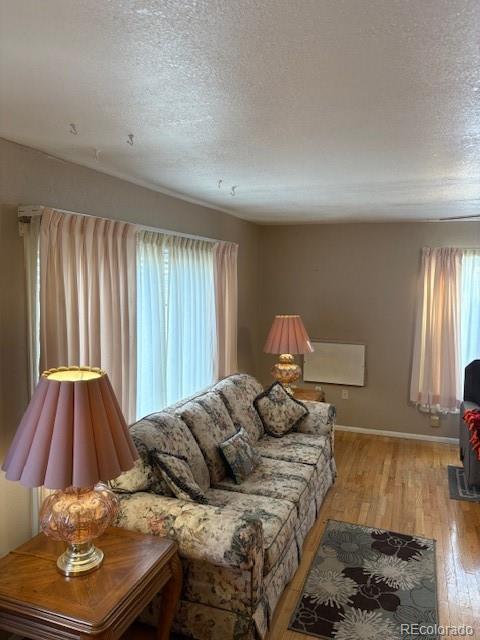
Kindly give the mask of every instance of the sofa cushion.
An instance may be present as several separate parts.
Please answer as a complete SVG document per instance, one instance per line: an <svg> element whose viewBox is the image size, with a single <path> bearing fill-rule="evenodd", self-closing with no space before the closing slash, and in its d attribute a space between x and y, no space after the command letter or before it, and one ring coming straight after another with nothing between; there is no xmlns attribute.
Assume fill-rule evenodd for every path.
<svg viewBox="0 0 480 640"><path fill-rule="evenodd" d="M238 432L220 444L219 446L228 468L237 484L245 480L261 461L260 456L252 445L245 429L242 426Z"/></svg>
<svg viewBox="0 0 480 640"><path fill-rule="evenodd" d="M215 484L213 488L242 493L288 500L296 505L299 520L303 520L308 510L310 502L314 500L314 495L316 483L316 472L314 466L263 458L261 463L242 484L238 485L232 480L227 478Z"/></svg>
<svg viewBox="0 0 480 640"><path fill-rule="evenodd" d="M315 499L317 507L321 506L325 491L325 478L328 477L329 484L334 475L334 462L332 467L332 449L330 436L305 434L294 432L287 435L280 439L266 436L255 445L263 457L278 460L297 462L310 465L315 471L314 481L315 489Z"/></svg>
<svg viewBox="0 0 480 640"><path fill-rule="evenodd" d="M203 454L209 471L212 484L225 478L228 470L219 448L219 444L235 434L237 430L220 396L212 392L208 392L196 399L188 402L179 409L179 414L190 430L198 444Z"/></svg>
<svg viewBox="0 0 480 640"><path fill-rule="evenodd" d="M257 396L254 401L254 405L259 414L266 432L270 435L276 437L281 437L293 429L300 420L308 414L308 409L300 402L292 397L279 382L275 382L266 390Z"/></svg>
<svg viewBox="0 0 480 640"><path fill-rule="evenodd" d="M186 458L168 453L158 451L155 449L150 452L152 468L157 468L164 480L175 497L185 500L192 500L204 504L208 503L205 494L195 480Z"/></svg>
<svg viewBox="0 0 480 640"><path fill-rule="evenodd" d="M237 511L245 518L256 518L262 522L265 557L264 562L264 574L268 573L276 563L279 558L284 552L285 548L294 535L297 519L295 506L291 501L255 495L248 495L240 493L215 489L209 489L206 494L209 504L221 507L227 507Z"/></svg>
<svg viewBox="0 0 480 640"><path fill-rule="evenodd" d="M130 432L135 443L142 442L149 452L154 449L186 457L194 478L204 492L210 485L210 479L209 472L201 451L195 439L185 423L178 416L165 412L160 412L147 416L130 427ZM171 492L156 491L165 495L171 495Z"/></svg>
<svg viewBox="0 0 480 640"><path fill-rule="evenodd" d="M322 452L324 449L330 458L330 438L323 435L314 435L292 432L280 438L276 438L268 435L266 435L256 443L256 448L260 455L264 457L291 462L297 462L316 466L319 460L323 459Z"/></svg>
<svg viewBox="0 0 480 640"><path fill-rule="evenodd" d="M253 401L263 390L262 386L256 379L249 375L245 374L234 374L216 384L213 390L221 396L234 423L238 424L245 428L253 444L264 434L264 429L260 417L253 405Z"/></svg>

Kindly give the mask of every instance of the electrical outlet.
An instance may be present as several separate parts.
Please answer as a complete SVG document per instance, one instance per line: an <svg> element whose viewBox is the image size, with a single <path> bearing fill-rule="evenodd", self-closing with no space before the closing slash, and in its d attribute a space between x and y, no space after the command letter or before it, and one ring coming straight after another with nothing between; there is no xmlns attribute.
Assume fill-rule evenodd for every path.
<svg viewBox="0 0 480 640"><path fill-rule="evenodd" d="M435 428L440 427L440 416L437 414L431 414L430 417L430 426Z"/></svg>
<svg viewBox="0 0 480 640"><path fill-rule="evenodd" d="M345 400L349 399L349 391L346 389L342 389L341 394L342 399L346 399Z"/></svg>
<svg viewBox="0 0 480 640"><path fill-rule="evenodd" d="M320 391L320 392L324 390L323 389L321 385L315 385L315 390Z"/></svg>

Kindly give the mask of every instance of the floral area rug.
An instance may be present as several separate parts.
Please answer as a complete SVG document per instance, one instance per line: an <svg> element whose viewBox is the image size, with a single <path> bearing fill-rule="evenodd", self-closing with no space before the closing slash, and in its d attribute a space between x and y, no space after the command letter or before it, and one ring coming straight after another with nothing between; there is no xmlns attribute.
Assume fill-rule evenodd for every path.
<svg viewBox="0 0 480 640"><path fill-rule="evenodd" d="M435 559L435 542L431 540L353 524L329 520L304 586L303 591L289 626L291 630L325 639L344 640L417 640L438 640L435 627L438 623ZM419 634L419 626L425 632Z"/></svg>

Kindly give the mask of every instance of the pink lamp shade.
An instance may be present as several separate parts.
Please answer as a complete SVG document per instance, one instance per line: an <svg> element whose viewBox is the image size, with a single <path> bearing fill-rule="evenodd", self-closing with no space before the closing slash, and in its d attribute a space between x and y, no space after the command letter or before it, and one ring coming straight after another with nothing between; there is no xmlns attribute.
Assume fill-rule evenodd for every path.
<svg viewBox="0 0 480 640"><path fill-rule="evenodd" d="M314 351L307 333L301 318L299 315L277 315L274 319L264 347L264 352L274 354L302 354L309 353Z"/></svg>
<svg viewBox="0 0 480 640"><path fill-rule="evenodd" d="M43 373L17 431L2 467L7 479L18 481L28 487L44 486L50 489L65 489L69 487L90 487L101 481L106 481L115 478L133 466L138 454L107 375L102 369L87 367L60 367Z"/></svg>

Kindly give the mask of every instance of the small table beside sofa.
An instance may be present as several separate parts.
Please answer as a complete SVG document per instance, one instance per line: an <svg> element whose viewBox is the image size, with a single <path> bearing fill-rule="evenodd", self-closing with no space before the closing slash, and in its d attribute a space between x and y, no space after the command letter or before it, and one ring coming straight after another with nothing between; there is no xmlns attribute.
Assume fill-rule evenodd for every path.
<svg viewBox="0 0 480 640"><path fill-rule="evenodd" d="M269 436L255 406L264 393L262 385L254 378L245 374L234 374L196 396L180 402L163 411L149 415L131 426L130 431L141 457L133 469L111 483L122 501L117 525L132 530L171 538L177 542L183 569L183 585L180 603L173 625L175 631L196 640L249 640L266 637L278 599L298 567L304 540L315 521L325 496L335 479L334 442L335 408L330 404L307 401L302 403L306 409L292 430L281 437ZM260 462L239 484L231 475L220 445L244 430ZM187 495L189 483L181 484L182 492L173 495L171 481L175 474L159 474L155 464L163 464L169 456L177 466L184 466L197 490L198 500ZM159 597L143 612L142 621L155 623L161 603Z"/></svg>
<svg viewBox="0 0 480 640"><path fill-rule="evenodd" d="M0 560L0 628L15 634L17 638L60 640L118 640L156 594L161 590L165 605L154 625L156 629L151 635L158 640L168 640L172 621L181 588L181 572L176 545L173 541L139 534L119 528L109 528L99 540L105 552L105 561L100 569L91 573L71 578L60 575L55 562L65 545L46 537L42 532Z"/></svg>

